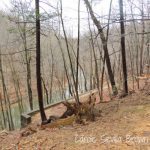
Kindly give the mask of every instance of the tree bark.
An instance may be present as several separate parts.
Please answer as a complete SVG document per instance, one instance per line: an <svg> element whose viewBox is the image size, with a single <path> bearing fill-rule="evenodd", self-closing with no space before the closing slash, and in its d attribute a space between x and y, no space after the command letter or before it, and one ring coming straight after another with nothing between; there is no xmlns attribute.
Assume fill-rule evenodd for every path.
<svg viewBox="0 0 150 150"><path fill-rule="evenodd" d="M108 51L107 43L107 39L105 37L102 27L100 23L95 16L91 6L88 0L84 0L85 3L87 8L89 9L89 12L94 23L97 28L100 35L101 40L103 45L104 55L104 56L106 59L106 63L109 77L112 88L113 94L116 95L117 95L118 92L116 86L113 73L112 71L111 64Z"/></svg>
<svg viewBox="0 0 150 150"><path fill-rule="evenodd" d="M128 86L127 77L127 73L126 58L125 43L125 29L123 20L124 20L123 5L123 0L119 0L119 4L120 14L120 22L121 36L121 47L122 59L123 73L123 84L124 92L127 93L128 93Z"/></svg>
<svg viewBox="0 0 150 150"><path fill-rule="evenodd" d="M42 123L46 121L47 120L46 115L44 110L43 97L42 87L41 78L41 57L40 42L40 15L39 4L39 0L35 0L36 12L35 11L36 15L36 71L37 85L38 99L40 112Z"/></svg>

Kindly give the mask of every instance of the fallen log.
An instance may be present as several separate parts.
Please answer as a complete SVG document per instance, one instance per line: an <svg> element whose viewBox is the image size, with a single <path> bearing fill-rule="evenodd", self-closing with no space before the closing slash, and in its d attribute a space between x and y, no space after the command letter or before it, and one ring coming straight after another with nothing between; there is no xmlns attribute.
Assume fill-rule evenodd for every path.
<svg viewBox="0 0 150 150"><path fill-rule="evenodd" d="M81 124L85 124L85 121L95 121L95 117L101 116L101 111L96 109L95 106L96 98L95 94L92 93L88 98L89 99L85 102L78 105L74 102L69 102L67 101L63 102L67 109L63 114L63 115L59 117L57 116L50 116L46 123L44 124L43 125L42 123L41 128L55 128L67 125L69 125L73 124L73 122L79 123Z"/></svg>
<svg viewBox="0 0 150 150"><path fill-rule="evenodd" d="M72 125L76 118L76 116L74 115L71 116L63 119L59 119L53 122L43 125L41 125L41 129L50 128L57 128L69 125Z"/></svg>

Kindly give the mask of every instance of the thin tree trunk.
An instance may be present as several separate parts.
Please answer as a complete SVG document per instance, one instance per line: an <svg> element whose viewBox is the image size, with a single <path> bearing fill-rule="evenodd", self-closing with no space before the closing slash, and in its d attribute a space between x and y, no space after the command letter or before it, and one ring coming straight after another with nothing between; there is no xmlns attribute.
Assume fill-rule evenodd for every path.
<svg viewBox="0 0 150 150"><path fill-rule="evenodd" d="M142 34L143 32L142 37L141 44L140 57L140 75L144 74L143 73L143 59L144 45L144 40L145 42L144 37L145 28L144 17L144 5L143 0L142 1L142 8L141 12L142 20Z"/></svg>
<svg viewBox="0 0 150 150"><path fill-rule="evenodd" d="M3 119L2 119L4 123L4 127L6 127L6 122L4 110L3 105L2 96L0 92L0 102L2 115ZM3 125L2 123L2 127L3 129Z"/></svg>
<svg viewBox="0 0 150 150"><path fill-rule="evenodd" d="M80 63L81 62L78 62L78 66L79 66L82 72L84 79L85 82L84 83L85 90L87 91L87 81L85 73L83 68ZM77 58L77 57L75 53L75 51L72 45L69 43L72 49L73 53L75 57L76 60Z"/></svg>
<svg viewBox="0 0 150 150"><path fill-rule="evenodd" d="M54 60L52 48L50 48L51 54L51 60L52 58L51 65L51 75L50 88L50 103L52 103L52 97L53 93L52 95L53 91L53 83L54 69Z"/></svg>
<svg viewBox="0 0 150 150"><path fill-rule="evenodd" d="M15 70L12 57L10 55L11 59L11 62L8 57L8 62L11 69L13 80L16 94L17 98L18 105L20 114L22 113L23 109L22 96L20 96L19 88L20 88L18 80L18 76Z"/></svg>
<svg viewBox="0 0 150 150"><path fill-rule="evenodd" d="M43 86L46 96L46 101L48 105L49 103L49 99L48 92L44 79L41 77L42 82Z"/></svg>
<svg viewBox="0 0 150 150"><path fill-rule="evenodd" d="M61 12L60 16L63 30L65 41L68 55L70 64L72 79L73 79L73 83L75 90L75 96L74 94L76 102L78 105L80 105L78 94L77 88L76 87L76 83L74 74L72 60L71 59L71 55L69 49L68 41L67 36L65 31L64 22L62 16L62 0L60 0L61 8Z"/></svg>
<svg viewBox="0 0 150 150"><path fill-rule="evenodd" d="M4 99L5 106L7 118L8 120L8 124L9 130L14 130L14 125L12 117L11 107L10 100L8 95L6 86L3 72L3 66L2 68L3 64L2 66L1 50L0 51L0 71L2 82L3 91Z"/></svg>
<svg viewBox="0 0 150 150"><path fill-rule="evenodd" d="M136 75L139 76L139 42L137 32L136 24L135 24L133 10L132 5L130 6L133 23L134 29L135 34L134 32L135 37L135 41L136 55L136 61L135 59L136 65ZM139 90L139 80L137 80L137 86Z"/></svg>
<svg viewBox="0 0 150 150"><path fill-rule="evenodd" d="M78 83L79 79L78 81L79 75L78 76L79 72L79 59L80 45L80 0L78 0L78 33L77 46L77 50L76 65L76 85L75 83L76 96L79 102L79 94Z"/></svg>
<svg viewBox="0 0 150 150"><path fill-rule="evenodd" d="M67 78L68 83L69 93L72 97L73 95L71 88L72 84L71 86L71 82L69 78L69 74L68 74L66 62L65 57L61 43L59 37L55 34L56 39L57 38L59 46L61 51L63 62L64 67L66 76Z"/></svg>
<svg viewBox="0 0 150 150"><path fill-rule="evenodd" d="M31 62L30 64L31 59L29 55L29 52L27 46L27 32L26 27L27 29L26 24L26 22L23 23L23 31L21 26L18 22L18 27L20 34L21 37L23 42L23 45L25 53L26 70L27 72L26 79L28 94L28 98L29 102L30 110L33 110L33 99L32 90L31 86L32 88L31 81L31 65L30 67ZM23 17L24 22L25 20L24 15Z"/></svg>

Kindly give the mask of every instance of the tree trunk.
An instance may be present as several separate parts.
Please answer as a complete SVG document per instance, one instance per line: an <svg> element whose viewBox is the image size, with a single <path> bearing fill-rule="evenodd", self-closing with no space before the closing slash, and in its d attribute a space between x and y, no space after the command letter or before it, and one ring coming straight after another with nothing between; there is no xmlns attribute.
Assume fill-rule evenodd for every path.
<svg viewBox="0 0 150 150"><path fill-rule="evenodd" d="M38 99L40 112L42 123L46 121L47 120L46 115L44 110L43 97L42 87L41 78L41 57L40 42L40 15L39 4L39 0L35 0L36 12L35 11L36 15L36 73L37 83L37 87Z"/></svg>
<svg viewBox="0 0 150 150"><path fill-rule="evenodd" d="M127 93L128 93L128 86L127 77L127 73L126 58L125 43L125 31L124 22L122 21L124 21L123 6L123 0L119 0L120 15L120 22L121 36L121 47L122 59L123 73L123 84L124 92Z"/></svg>
<svg viewBox="0 0 150 150"><path fill-rule="evenodd" d="M77 100L79 101L79 93L78 95L79 91L78 86L79 78L78 80L79 76L78 73L79 75L79 58L80 54L79 56L80 48L80 0L78 0L78 33L77 46L77 50L76 65L76 80L75 87Z"/></svg>
<svg viewBox="0 0 150 150"><path fill-rule="evenodd" d="M94 23L97 28L100 35L101 40L103 45L104 55L104 56L106 59L106 63L108 72L109 78L112 88L113 94L116 95L118 93L115 82L114 77L111 66L111 64L108 51L107 43L107 39L105 37L102 27L100 23L95 16L91 6L88 0L84 0L84 1L86 5L89 10L89 12Z"/></svg>
<svg viewBox="0 0 150 150"><path fill-rule="evenodd" d="M70 66L71 70L72 80L73 78L73 83L75 91L74 96L76 101L79 106L80 104L80 103L77 89L76 88L76 82L73 69L73 65L70 52L69 49L68 41L67 36L65 30L64 22L62 16L62 0L60 0L61 8L61 12L60 16L63 30L64 38L65 38L65 42L66 46L69 59Z"/></svg>

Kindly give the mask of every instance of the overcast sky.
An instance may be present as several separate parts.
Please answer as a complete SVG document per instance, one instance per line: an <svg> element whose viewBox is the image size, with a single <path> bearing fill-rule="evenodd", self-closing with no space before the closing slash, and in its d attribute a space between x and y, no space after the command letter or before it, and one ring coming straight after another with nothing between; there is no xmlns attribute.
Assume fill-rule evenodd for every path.
<svg viewBox="0 0 150 150"><path fill-rule="evenodd" d="M68 31L73 31L74 36L77 35L77 16L78 16L77 12L78 4L78 0L62 0L63 4L63 17L65 22L65 26ZM99 16L102 15L107 15L109 10L110 0L95 0L95 5L93 5L94 12L96 12ZM86 21L87 15L86 8L84 3L83 0L81 0L81 31L83 34L86 30L87 32L87 19ZM5 6L10 6L9 1L11 0L0 0L0 9L7 11L8 8ZM41 1L47 2L54 6L58 5L56 4L57 0L43 0ZM119 9L118 8L118 0L113 0L113 8ZM46 5L41 2L40 4L41 8L41 12L42 10L42 8L47 9L50 7ZM33 6L35 2L34 1L36 0L33 0ZM29 1L27 0L21 0L24 1Z"/></svg>

